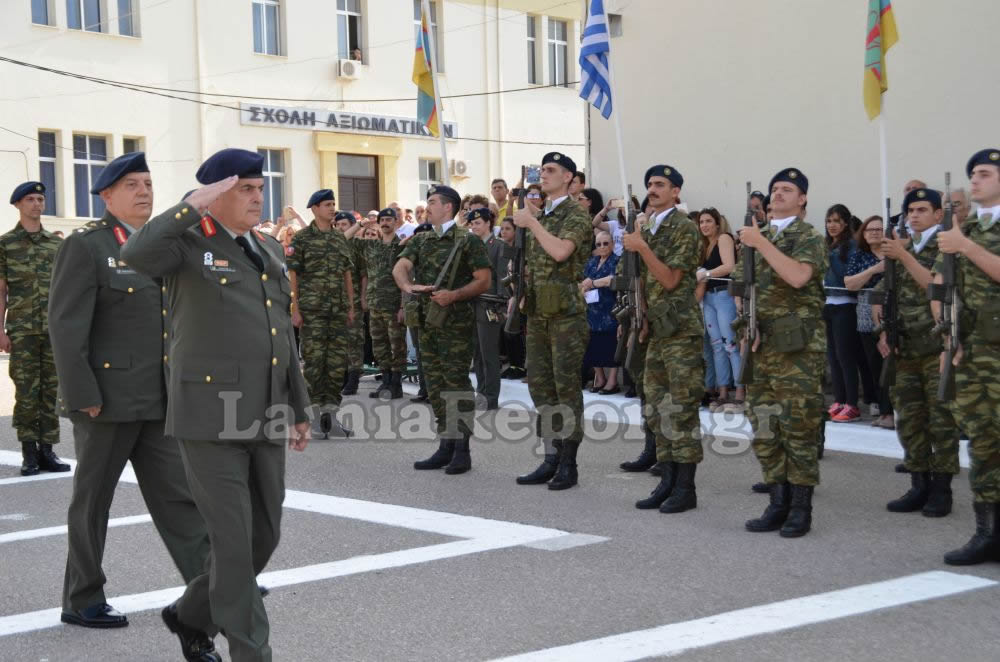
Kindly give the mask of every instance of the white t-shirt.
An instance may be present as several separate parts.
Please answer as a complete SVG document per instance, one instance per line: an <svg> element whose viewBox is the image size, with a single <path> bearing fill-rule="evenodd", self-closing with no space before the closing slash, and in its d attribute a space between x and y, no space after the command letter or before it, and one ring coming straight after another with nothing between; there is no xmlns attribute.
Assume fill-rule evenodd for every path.
<svg viewBox="0 0 1000 662"><path fill-rule="evenodd" d="M624 250L623 245L623 239L625 232L625 226L623 225L617 220L608 219L606 222L608 227L608 231L611 235L613 243L613 250L616 255L621 256Z"/></svg>
<svg viewBox="0 0 1000 662"><path fill-rule="evenodd" d="M400 228L396 230L396 234L400 239L404 239L409 237L413 235L416 228L419 227L414 223L405 222Z"/></svg>

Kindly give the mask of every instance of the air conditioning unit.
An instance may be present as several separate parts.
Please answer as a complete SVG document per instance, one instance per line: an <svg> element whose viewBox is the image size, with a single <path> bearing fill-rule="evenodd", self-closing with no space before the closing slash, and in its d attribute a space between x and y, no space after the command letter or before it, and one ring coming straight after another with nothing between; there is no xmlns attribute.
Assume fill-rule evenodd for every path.
<svg viewBox="0 0 1000 662"><path fill-rule="evenodd" d="M346 80L355 80L361 77L362 64L358 61L346 59L342 59L338 61L337 72L338 78Z"/></svg>
<svg viewBox="0 0 1000 662"><path fill-rule="evenodd" d="M452 159L450 162L450 173L452 177L459 178L465 178L469 177L468 172L468 165L466 161Z"/></svg>

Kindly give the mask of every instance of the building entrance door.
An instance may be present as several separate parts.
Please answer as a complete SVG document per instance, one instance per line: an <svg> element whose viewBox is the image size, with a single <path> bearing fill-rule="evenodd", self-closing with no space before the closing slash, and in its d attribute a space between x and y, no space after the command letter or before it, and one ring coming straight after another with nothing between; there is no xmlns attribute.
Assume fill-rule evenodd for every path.
<svg viewBox="0 0 1000 662"><path fill-rule="evenodd" d="M376 157L350 154L338 154L337 158L338 172L338 210L356 210L364 216L372 209L379 210L379 198Z"/></svg>

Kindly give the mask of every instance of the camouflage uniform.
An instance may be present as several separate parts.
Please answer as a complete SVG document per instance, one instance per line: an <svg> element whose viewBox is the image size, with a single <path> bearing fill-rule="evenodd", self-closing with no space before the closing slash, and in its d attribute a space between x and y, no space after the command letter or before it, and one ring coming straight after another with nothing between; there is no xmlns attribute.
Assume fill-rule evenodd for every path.
<svg viewBox="0 0 1000 662"><path fill-rule="evenodd" d="M348 370L349 337L343 330L360 328L360 321L356 320L352 328L347 326L347 314L350 304L346 299L344 274L352 272L353 264L348 242L342 234L334 229L322 231L314 222L295 235L286 259L288 269L296 274L298 290L297 306L303 318L301 339L305 379L308 385L310 397L314 404L340 406L344 373ZM355 281L355 291L360 288Z"/></svg>
<svg viewBox="0 0 1000 662"><path fill-rule="evenodd" d="M351 273L354 286L354 308L358 317L358 321L346 330L348 371L360 373L363 366L364 342L364 329L360 318L362 289L361 285L362 281L365 249L367 241L356 236L348 240L348 250L352 265Z"/></svg>
<svg viewBox="0 0 1000 662"><path fill-rule="evenodd" d="M450 305L446 323L440 328L427 328L425 315L430 301L429 296L421 296L419 312L421 356L429 400L436 418L438 433L443 437L471 433L471 413L474 407L474 396L469 374L475 343L475 319L472 300L460 301ZM414 265L414 284L434 285L456 241L463 242L453 258L458 265L454 281L449 284L450 267L441 282L441 289L458 290L473 281L473 272L490 267L485 245L456 223L440 236L431 231L413 235L400 252L398 259L407 259ZM447 403L457 398L458 420L449 420Z"/></svg>
<svg viewBox="0 0 1000 662"><path fill-rule="evenodd" d="M406 327L397 321L397 315L401 306L401 293L392 276L392 270L401 249L399 236L393 235L392 241L387 244L380 239L364 242L364 269L368 279L366 295L367 305L370 317L370 330L376 363L383 373L390 371L404 372L406 365Z"/></svg>
<svg viewBox="0 0 1000 662"><path fill-rule="evenodd" d="M12 422L21 443L59 444L59 423L56 413L57 377L48 330L48 302L52 265L61 240L53 234L43 229L34 233L28 233L19 222L16 227L0 237L0 278L7 282L7 301L5 328L11 342L9 373L15 387L15 403Z"/></svg>

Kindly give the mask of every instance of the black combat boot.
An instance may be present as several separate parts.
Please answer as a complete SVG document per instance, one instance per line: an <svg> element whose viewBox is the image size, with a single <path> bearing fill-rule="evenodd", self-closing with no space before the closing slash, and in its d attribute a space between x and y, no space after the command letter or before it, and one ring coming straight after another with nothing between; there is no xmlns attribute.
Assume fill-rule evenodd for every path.
<svg viewBox="0 0 1000 662"><path fill-rule="evenodd" d="M38 443L38 466L42 471L55 472L68 472L72 468L67 464L62 462L53 451L51 444Z"/></svg>
<svg viewBox="0 0 1000 662"><path fill-rule="evenodd" d="M440 469L448 465L451 461L455 451L455 440L440 439L439 447L431 457L414 463L414 469L419 470L429 470Z"/></svg>
<svg viewBox="0 0 1000 662"><path fill-rule="evenodd" d="M563 442L559 440L553 440L550 445L545 442L546 450L543 462L532 472L517 477L516 483L520 485L534 485L545 484L555 475L559 465L563 448Z"/></svg>
<svg viewBox="0 0 1000 662"><path fill-rule="evenodd" d="M815 486L792 485L790 486L791 498L791 506L786 520L779 532L779 536L787 538L794 538L803 536L811 530L812 497Z"/></svg>
<svg viewBox="0 0 1000 662"><path fill-rule="evenodd" d="M667 467L665 466L669 463L662 462L658 462L649 469L649 473L655 476L663 476L665 471Z"/></svg>
<svg viewBox="0 0 1000 662"><path fill-rule="evenodd" d="M787 519L789 512L789 485L785 483L778 483L770 485L770 503L760 518L746 521L745 528L752 532L768 532L780 529Z"/></svg>
<svg viewBox="0 0 1000 662"><path fill-rule="evenodd" d="M886 507L891 512L906 513L921 510L927 502L930 492L929 473L925 472L914 472L910 474L911 478L911 488L901 497L888 503Z"/></svg>
<svg viewBox="0 0 1000 662"><path fill-rule="evenodd" d="M676 465L672 462L664 462L665 469L658 484L650 494L649 497L636 502L635 507L639 509L657 509L669 498L674 488L676 474L675 469Z"/></svg>
<svg viewBox="0 0 1000 662"><path fill-rule="evenodd" d="M559 465L555 475L548 483L548 489L556 491L568 489L578 484L577 461L576 463L577 453L580 442L576 441L563 440L563 449L559 461Z"/></svg>
<svg viewBox="0 0 1000 662"><path fill-rule="evenodd" d="M674 463L675 482L674 487L669 497L659 508L659 512L671 514L683 512L697 507L696 489L694 479L697 467L697 463Z"/></svg>
<svg viewBox="0 0 1000 662"><path fill-rule="evenodd" d="M388 394L391 389L391 378L392 372L384 370L381 373L381 379L377 389L369 393L369 398L379 398L384 393Z"/></svg>
<svg viewBox="0 0 1000 662"><path fill-rule="evenodd" d="M343 388L341 394L344 395L357 395L360 377L360 371L349 371Z"/></svg>
<svg viewBox="0 0 1000 662"><path fill-rule="evenodd" d="M754 483L751 487L752 492L762 494L766 494L770 492L770 484L763 482L757 482L759 483Z"/></svg>
<svg viewBox="0 0 1000 662"><path fill-rule="evenodd" d="M976 529L972 538L962 547L945 554L944 563L951 565L973 565L992 560L1000 560L1000 538L997 525L998 509L996 503L988 503L974 502Z"/></svg>
<svg viewBox="0 0 1000 662"><path fill-rule="evenodd" d="M930 475L930 492L926 503L923 507L922 512L923 516L928 517L943 517L949 515L952 509L952 491L951 486L953 475L949 473L932 472Z"/></svg>
<svg viewBox="0 0 1000 662"><path fill-rule="evenodd" d="M402 383L403 375L402 371L392 371L390 375L390 382L389 395L390 399L401 399L403 395Z"/></svg>
<svg viewBox="0 0 1000 662"><path fill-rule="evenodd" d="M620 464L620 468L624 471L629 472L641 472L649 470L656 462L655 436L652 431L647 429L645 435L645 443L642 451L636 460L632 461L627 461Z"/></svg>
<svg viewBox="0 0 1000 662"><path fill-rule="evenodd" d="M471 469L470 439L468 434L461 439L454 441L454 452L451 461L445 468L445 473L449 475L455 475L465 473Z"/></svg>
<svg viewBox="0 0 1000 662"><path fill-rule="evenodd" d="M22 456L23 460L20 472L22 476L31 476L39 474L40 470L39 466L38 449L35 442L21 442L22 452Z"/></svg>
<svg viewBox="0 0 1000 662"><path fill-rule="evenodd" d="M353 436L353 431L342 424L336 417L336 407L330 406L328 412L323 415L327 420L325 424L326 438L330 439L335 438L348 438Z"/></svg>
<svg viewBox="0 0 1000 662"><path fill-rule="evenodd" d="M327 439L327 431L329 427L328 413L324 412L322 413L318 413L311 422L310 429L310 435L313 440L323 440Z"/></svg>

